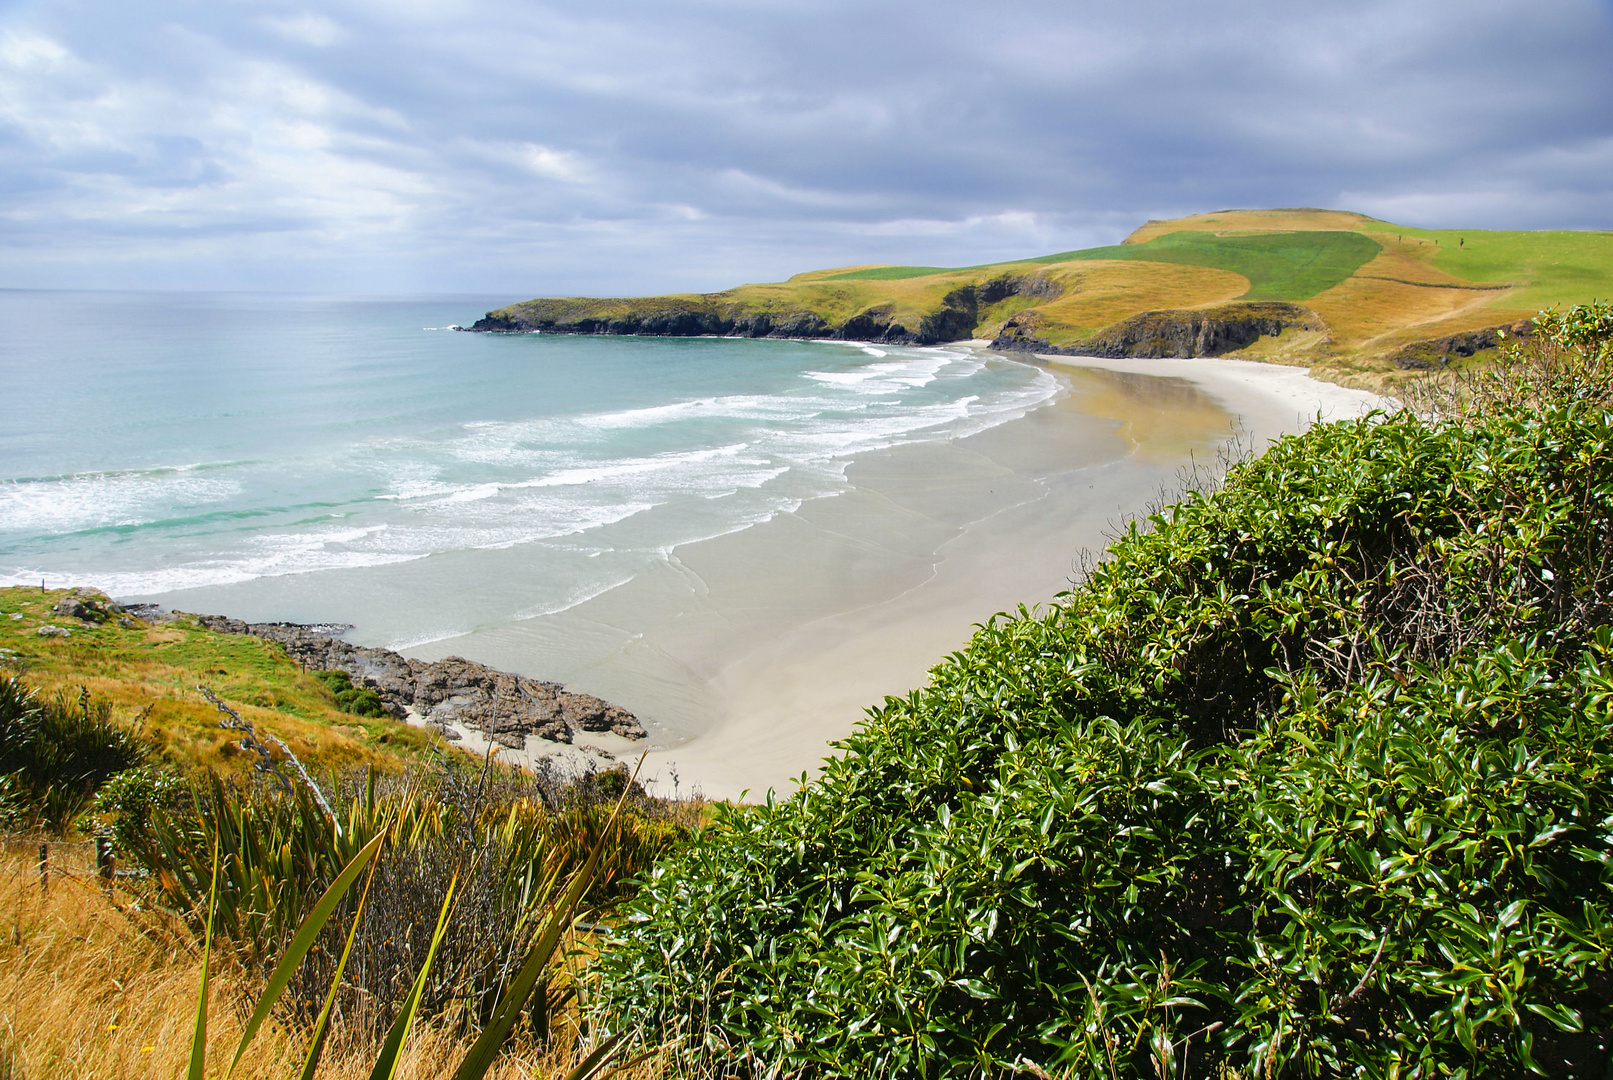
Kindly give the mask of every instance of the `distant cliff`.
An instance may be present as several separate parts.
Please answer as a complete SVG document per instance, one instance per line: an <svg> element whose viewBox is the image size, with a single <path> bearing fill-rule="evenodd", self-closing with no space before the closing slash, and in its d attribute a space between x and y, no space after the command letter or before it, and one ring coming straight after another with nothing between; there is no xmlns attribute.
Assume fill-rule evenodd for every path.
<svg viewBox="0 0 1613 1080"><path fill-rule="evenodd" d="M808 283L788 303L766 293L751 296L736 290L726 293L629 299L567 298L533 300L492 311L467 329L475 332L593 334L678 337L717 336L760 338L831 339L915 345L931 345L970 338L985 316L1006 303L1024 303L1055 298L1064 290L1060 284L1044 276L1033 274L1000 274L985 281L954 286L926 304L922 296L860 306L855 304L855 286Z"/></svg>
<svg viewBox="0 0 1613 1080"><path fill-rule="evenodd" d="M808 271L782 282L745 284L722 292L629 299L574 298L533 300L492 311L469 329L486 332L819 338L927 346L969 338L992 339L997 348L1052 354L1155 357L1219 356L1234 353L1307 365L1315 376L1383 392L1423 371L1458 363L1483 363L1493 353L1500 329L1528 322L1542 306L1585 302L1613 291L1613 233L1422 230L1345 212L1301 207L1269 210L1227 210L1147 224L1118 244L967 267L873 264Z"/></svg>

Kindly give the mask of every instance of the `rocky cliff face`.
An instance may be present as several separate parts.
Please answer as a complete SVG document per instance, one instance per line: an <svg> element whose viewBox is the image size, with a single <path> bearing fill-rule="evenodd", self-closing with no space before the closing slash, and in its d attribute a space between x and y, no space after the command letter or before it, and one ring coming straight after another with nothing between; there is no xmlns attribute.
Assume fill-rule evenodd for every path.
<svg viewBox="0 0 1613 1080"><path fill-rule="evenodd" d="M515 308L491 312L467 329L473 332L687 337L698 336L851 340L900 344L933 344L893 319L889 307L872 307L836 326L813 312L799 312L781 315L767 312L732 314L715 309L658 309L648 305L616 314L581 314L554 308L541 299Z"/></svg>
<svg viewBox="0 0 1613 1080"><path fill-rule="evenodd" d="M570 744L574 729L598 732L607 731L630 738L643 738L647 732L632 714L590 695L573 693L556 684L529 679L457 657L430 662L406 658L390 650L352 645L333 636L330 628L284 623L251 624L221 616L200 616L197 621L215 632L253 635L280 643L291 657L311 670L345 670L355 685L373 689L388 709L401 718L411 706L436 727L457 723L484 733L496 743L523 750L527 736Z"/></svg>
<svg viewBox="0 0 1613 1080"><path fill-rule="evenodd" d="M812 311L785 312L753 311L700 299L654 298L630 301L536 300L491 312L466 329L473 332L594 334L652 336L717 336L763 338L834 339L893 344L930 345L969 338L978 324L982 310L1011 296L1049 298L1059 295L1060 285L1037 275L1003 276L984 283L964 286L946 295L940 308L919 318L913 328L898 320L891 305L872 306L837 324Z"/></svg>
<svg viewBox="0 0 1613 1080"><path fill-rule="evenodd" d="M1402 370L1437 370L1448 366L1452 359L1470 357L1479 352L1496 348L1501 344L1503 337L1520 338L1527 337L1533 330L1533 321L1525 320L1455 334L1410 344L1391 354L1390 359Z"/></svg>
<svg viewBox="0 0 1613 1080"><path fill-rule="evenodd" d="M1263 336L1279 336L1285 329L1326 330L1326 325L1317 314L1299 305L1280 302L1229 303L1206 309L1169 310L1143 313L1113 324L1087 339L1058 348L1037 334L1041 324L1034 311L1009 319L991 347L1008 350L1021 350L1058 355L1113 357L1184 358L1217 356L1251 345Z"/></svg>

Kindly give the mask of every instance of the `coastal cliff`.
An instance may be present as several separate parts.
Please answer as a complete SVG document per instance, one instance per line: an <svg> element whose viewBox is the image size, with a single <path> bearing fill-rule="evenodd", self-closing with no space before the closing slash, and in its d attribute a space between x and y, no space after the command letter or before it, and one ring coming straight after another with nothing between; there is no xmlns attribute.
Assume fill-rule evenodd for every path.
<svg viewBox="0 0 1613 1080"><path fill-rule="evenodd" d="M1150 311L1125 319L1083 340L1060 347L1038 334L1044 322L1036 311L1009 318L992 344L992 348L1069 356L1169 358L1215 357L1252 345L1264 336L1278 337L1287 329L1325 331L1328 325L1314 312L1297 304L1277 302L1230 303L1209 309Z"/></svg>
<svg viewBox="0 0 1613 1080"><path fill-rule="evenodd" d="M747 297L729 293L625 299L572 298L538 299L492 311L465 330L473 332L685 337L702 336L844 340L907 345L933 345L970 338L993 309L1016 300L1027 302L1057 298L1065 287L1042 274L1003 274L950 288L926 304L905 304L894 301L856 305L856 290L846 286L824 286L811 291L811 307L784 305L771 296Z"/></svg>
<svg viewBox="0 0 1613 1080"><path fill-rule="evenodd" d="M621 299L579 297L531 300L496 309L467 329L482 332L831 339L928 346L969 338L991 339L998 349L1110 357L1201 357L1237 353L1309 366L1315 377L1383 392L1421 372L1493 353L1499 328L1517 324L1552 304L1585 303L1613 287L1613 234L1568 231L1503 233L1480 230L1421 230L1339 210L1293 209L1223 211L1145 224L1120 244L958 268L873 264L809 271L780 282L741 285L721 292Z"/></svg>

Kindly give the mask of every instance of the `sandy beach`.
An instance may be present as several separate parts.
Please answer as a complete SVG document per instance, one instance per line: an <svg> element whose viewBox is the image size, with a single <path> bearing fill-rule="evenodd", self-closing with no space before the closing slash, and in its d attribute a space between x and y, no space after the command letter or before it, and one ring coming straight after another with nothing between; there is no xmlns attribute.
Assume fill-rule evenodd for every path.
<svg viewBox="0 0 1613 1080"><path fill-rule="evenodd" d="M1235 360L1110 360L1043 358L1066 386L1056 402L970 438L888 450L858 458L848 471L853 490L737 533L678 548L666 567L556 617L528 620L454 642L454 650L495 665L519 667L521 657L564 654L574 684L640 713L652 733L643 775L654 790L756 800L770 789L786 795L831 752L829 743L848 735L870 706L923 685L931 668L995 613L1045 603L1069 587L1083 549L1099 551L1119 525L1176 485L1184 466L1214 463L1218 449L1235 436L1254 449L1316 421L1357 415L1384 403L1372 395L1309 379L1302 369ZM636 748L599 744L620 756L637 757Z"/></svg>

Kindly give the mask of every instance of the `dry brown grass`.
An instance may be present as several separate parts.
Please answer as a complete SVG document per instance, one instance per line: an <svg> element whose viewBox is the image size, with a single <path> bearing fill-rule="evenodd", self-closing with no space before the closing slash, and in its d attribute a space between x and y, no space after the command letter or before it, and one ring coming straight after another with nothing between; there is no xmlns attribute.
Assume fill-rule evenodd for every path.
<svg viewBox="0 0 1613 1080"><path fill-rule="evenodd" d="M1222 303L1242 295L1249 287L1248 279L1230 271L1186 265L1135 261L1085 261L1035 268L1066 285L1065 295L1035 308L1046 320L1055 345L1086 336L1103 327L1143 312L1169 308L1190 308ZM992 337L999 327L991 327Z"/></svg>
<svg viewBox="0 0 1613 1080"><path fill-rule="evenodd" d="M37 1080L104 1080L115 1077L179 1077L186 1074L202 958L156 915L137 912L134 898L120 888L109 899L92 873L90 845L50 842L50 889L42 891L37 866L38 839L11 837L0 848L0 1074ZM210 1075L222 1075L239 1039L248 984L241 971L225 966L213 986L208 1035ZM419 1024L404 1055L400 1075L422 1080L451 1077L470 1042L440 1027ZM266 1024L235 1075L281 1079L296 1073L305 1049L303 1032ZM573 1060L570 1044L550 1052L514 1043L491 1075L503 1080L562 1076ZM375 1047L344 1044L336 1031L319 1074L325 1080L361 1080L370 1074ZM636 1072L642 1078L653 1074L647 1065Z"/></svg>
<svg viewBox="0 0 1613 1080"><path fill-rule="evenodd" d="M1187 231L1226 233L1261 231L1367 231L1385 226L1383 222L1357 213L1309 208L1282 208L1265 210L1235 209L1195 215L1176 219L1149 221L1129 235L1124 242L1128 244L1141 243L1172 232Z"/></svg>
<svg viewBox="0 0 1613 1080"><path fill-rule="evenodd" d="M1493 307L1497 293L1477 290L1419 285L1387 280L1353 277L1312 299L1307 305L1320 314L1332 330L1336 347L1370 353L1391 351L1397 344L1528 318L1534 313Z"/></svg>

